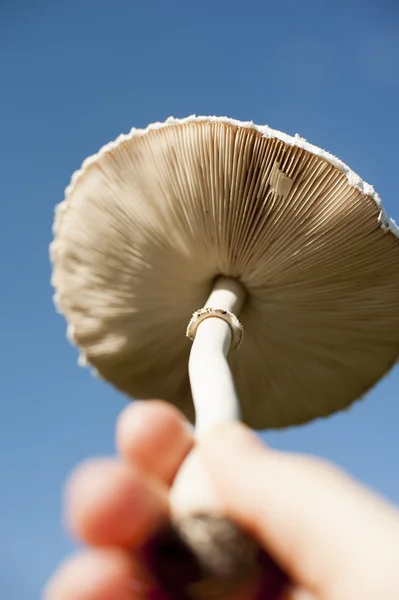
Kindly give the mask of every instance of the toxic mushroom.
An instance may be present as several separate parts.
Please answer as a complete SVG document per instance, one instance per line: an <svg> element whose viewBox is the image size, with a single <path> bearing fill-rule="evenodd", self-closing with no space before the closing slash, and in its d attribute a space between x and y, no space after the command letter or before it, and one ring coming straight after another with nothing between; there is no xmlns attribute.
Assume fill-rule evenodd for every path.
<svg viewBox="0 0 399 600"><path fill-rule="evenodd" d="M222 421L239 418L254 428L278 428L298 424L342 410L364 394L393 366L399 354L399 241L395 223L387 219L377 194L341 161L297 136L291 137L274 130L224 118L192 117L182 120L170 119L120 137L84 163L66 190L66 199L57 209L51 253L57 305L69 321L69 337L81 348L81 362L91 364L100 376L133 398L162 397L178 406L197 427L198 436ZM188 460L176 483L173 508L176 514L198 510L202 502L186 483L195 469ZM184 334L189 321L187 334L193 341L192 347Z"/></svg>

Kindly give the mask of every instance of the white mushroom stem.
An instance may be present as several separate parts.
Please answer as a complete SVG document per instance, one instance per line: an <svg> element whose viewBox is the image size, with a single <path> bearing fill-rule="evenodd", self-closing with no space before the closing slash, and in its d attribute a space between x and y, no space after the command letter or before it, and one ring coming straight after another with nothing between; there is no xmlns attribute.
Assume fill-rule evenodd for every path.
<svg viewBox="0 0 399 600"><path fill-rule="evenodd" d="M237 396L231 371L227 359L233 339L238 333L234 329L234 314L238 313L245 301L245 290L238 281L222 277L217 280L205 307L233 313L233 326L223 318L228 315L215 316L210 314L200 321L194 332L194 339L189 362L189 371L192 393L196 414L195 436L199 439L217 425L233 420L240 419L240 404ZM218 502L198 454L194 449L184 462L177 476L172 489L171 498L172 517L176 519L197 512L218 512Z"/></svg>
<svg viewBox="0 0 399 600"><path fill-rule="evenodd" d="M240 419L240 406L230 368L227 359L232 340L232 329L228 322L216 316L209 316L198 325L192 347L189 362L189 372L192 394L196 416L196 435L198 439L216 425L231 420ZM241 284L235 280L224 277L220 277L216 282L213 290L205 306L210 308L223 310L238 315L245 299L245 291Z"/></svg>

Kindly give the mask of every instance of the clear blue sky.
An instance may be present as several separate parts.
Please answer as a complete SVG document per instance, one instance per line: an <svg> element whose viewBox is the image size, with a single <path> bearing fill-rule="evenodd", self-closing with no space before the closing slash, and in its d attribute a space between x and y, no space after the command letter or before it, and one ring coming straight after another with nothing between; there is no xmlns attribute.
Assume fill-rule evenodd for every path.
<svg viewBox="0 0 399 600"><path fill-rule="evenodd" d="M120 133L172 115L182 117L192 113L224 115L265 124L292 134L296 132L339 156L380 192L389 214L399 220L397 140L399 136L399 6L396 0L354 1L287 0L283 2L219 0L185 1L84 0L61 2L3 0L0 6L0 195L1 344L0 491L0 598L6 600L35 600L47 575L74 546L64 535L60 522L61 483L76 462L93 454L103 455L113 451L113 424L126 399L76 365L77 354L66 341L64 320L53 310L48 256L54 205L63 199L63 189L83 159ZM268 442L279 448L310 452L332 459L391 499L399 503L399 367L350 412L299 429L267 434Z"/></svg>

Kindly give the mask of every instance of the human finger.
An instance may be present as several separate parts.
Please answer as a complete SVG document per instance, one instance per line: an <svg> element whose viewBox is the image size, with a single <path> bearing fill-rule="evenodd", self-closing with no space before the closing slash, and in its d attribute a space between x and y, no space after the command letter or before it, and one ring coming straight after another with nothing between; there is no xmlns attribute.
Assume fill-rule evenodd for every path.
<svg viewBox="0 0 399 600"><path fill-rule="evenodd" d="M262 542L279 564L291 574L295 582L321 598L326 589L335 591L330 597L370 597L356 587L372 581L371 589L376 589L378 583L384 582L384 590L389 590L398 583L392 575L399 572L399 517L394 508L360 486L335 468L315 459L299 456L287 455L269 450L246 428L239 424L218 427L198 448L215 490L227 515L252 532Z"/></svg>
<svg viewBox="0 0 399 600"><path fill-rule="evenodd" d="M167 517L169 508L168 504L167 489L145 474L141 470L116 459L99 459L86 462L76 469L66 486L65 501L65 512L67 525L73 534L84 542L98 546L117 546L133 548L143 543Z"/></svg>
<svg viewBox="0 0 399 600"><path fill-rule="evenodd" d="M131 559L130 554L118 549L96 549L82 552L66 560L55 573L47 585L43 593L43 600L116 600L134 600L143 598L143 593L148 587L148 583L138 563Z"/></svg>
<svg viewBox="0 0 399 600"><path fill-rule="evenodd" d="M121 414L117 422L116 435L116 445L122 457L128 462L137 466L168 484L171 484L181 464L194 444L194 439L191 427L181 413L174 407L166 402L154 400L130 404Z"/></svg>

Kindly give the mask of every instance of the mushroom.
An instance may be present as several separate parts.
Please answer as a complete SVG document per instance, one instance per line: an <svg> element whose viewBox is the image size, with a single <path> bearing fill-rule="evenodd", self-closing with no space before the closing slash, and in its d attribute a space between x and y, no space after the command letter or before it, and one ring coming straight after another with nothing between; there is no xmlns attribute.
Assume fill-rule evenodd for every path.
<svg viewBox="0 0 399 600"><path fill-rule="evenodd" d="M214 117L193 117L154 124L143 130L133 129L87 160L73 178L56 213L51 252L56 303L69 322L68 335L81 350L81 363L91 365L99 375L132 398L162 397L176 405L194 423L198 438L223 421L239 419L255 429L278 428L305 423L347 408L366 393L394 365L399 354L399 234L395 223L386 217L378 194L338 159L302 139L249 123ZM196 547L187 531L198 531L198 520L185 529L181 524L204 512L201 528L211 532L213 497L195 451L184 464L172 491L172 511L179 530ZM228 540L234 526L218 514L215 523L225 522ZM212 541L206 547L206 556L216 545Z"/></svg>

